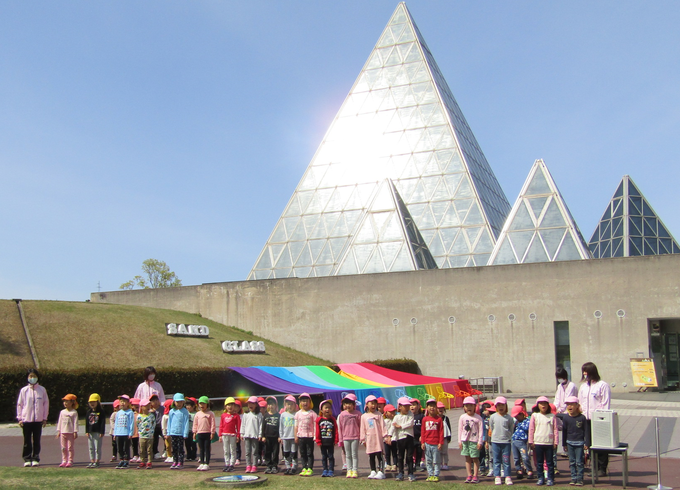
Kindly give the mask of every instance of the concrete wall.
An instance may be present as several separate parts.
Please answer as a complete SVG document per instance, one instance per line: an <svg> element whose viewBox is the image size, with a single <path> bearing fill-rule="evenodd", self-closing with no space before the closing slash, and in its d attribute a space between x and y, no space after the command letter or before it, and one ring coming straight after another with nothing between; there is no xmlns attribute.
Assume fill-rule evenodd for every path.
<svg viewBox="0 0 680 490"><path fill-rule="evenodd" d="M628 358L649 355L648 318L680 318L680 297L679 293L680 255L658 256L592 260L301 279L294 278L209 284L177 288L92 293L92 301L158 307L198 313L213 320L251 331L265 338L337 362L357 362L362 360L409 357L416 360L426 375L453 377L503 376L505 390L554 392L554 321L569 321L572 365L576 367L575 375L583 362L594 361L604 380L616 384L616 391L630 391L633 385ZM618 318L615 312L625 310L625 318ZM602 312L601 320L594 317L595 309ZM508 321L508 314L515 314L515 322ZM497 321L489 322L488 315L495 315ZM418 319L415 326L410 323L411 318ZM448 323L452 315L456 323Z"/></svg>

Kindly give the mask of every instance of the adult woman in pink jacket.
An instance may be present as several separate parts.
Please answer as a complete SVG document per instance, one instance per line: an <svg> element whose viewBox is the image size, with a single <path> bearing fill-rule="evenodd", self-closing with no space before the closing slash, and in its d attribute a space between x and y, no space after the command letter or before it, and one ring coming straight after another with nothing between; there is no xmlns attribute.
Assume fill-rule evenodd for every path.
<svg viewBox="0 0 680 490"><path fill-rule="evenodd" d="M27 371L28 385L21 389L17 402L17 419L23 430L24 442L22 456L24 460L24 467L35 466L39 466L41 445L41 441L42 429L46 424L49 408L49 402L45 388L38 383L39 379L39 374L37 370L32 368Z"/></svg>

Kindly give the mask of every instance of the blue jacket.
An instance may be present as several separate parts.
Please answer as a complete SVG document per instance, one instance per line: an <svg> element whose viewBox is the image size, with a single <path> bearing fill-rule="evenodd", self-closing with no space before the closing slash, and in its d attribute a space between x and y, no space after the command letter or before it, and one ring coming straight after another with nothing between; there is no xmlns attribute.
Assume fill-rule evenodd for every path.
<svg viewBox="0 0 680 490"><path fill-rule="evenodd" d="M120 410L115 414L115 418L113 436L126 436L131 437L134 432L134 427L135 413L130 409L126 410Z"/></svg>
<svg viewBox="0 0 680 490"><path fill-rule="evenodd" d="M182 409L170 409L167 430L167 434L170 436L181 436L188 439L191 427L190 420L190 414L184 406Z"/></svg>

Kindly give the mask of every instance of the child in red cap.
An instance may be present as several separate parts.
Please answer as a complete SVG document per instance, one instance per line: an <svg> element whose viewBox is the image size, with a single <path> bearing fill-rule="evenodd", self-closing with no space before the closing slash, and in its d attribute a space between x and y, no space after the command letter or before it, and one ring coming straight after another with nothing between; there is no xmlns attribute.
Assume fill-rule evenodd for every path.
<svg viewBox="0 0 680 490"><path fill-rule="evenodd" d="M396 471L397 457L397 445L396 440L390 442L386 439L384 443L385 465L385 471ZM389 433L396 411L396 408L390 404L385 404L383 411L383 415L385 426L385 434Z"/></svg>

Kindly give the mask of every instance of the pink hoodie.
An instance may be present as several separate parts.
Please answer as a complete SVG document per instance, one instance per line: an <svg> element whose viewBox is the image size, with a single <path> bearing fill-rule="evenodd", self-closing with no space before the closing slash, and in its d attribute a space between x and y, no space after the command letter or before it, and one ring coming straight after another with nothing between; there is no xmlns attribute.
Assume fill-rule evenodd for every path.
<svg viewBox="0 0 680 490"><path fill-rule="evenodd" d="M49 408L49 400L47 396L45 388L38 384L32 385L29 384L21 389L17 402L17 420L20 422L42 422L47 420Z"/></svg>
<svg viewBox="0 0 680 490"><path fill-rule="evenodd" d="M338 444L342 445L344 440L359 440L360 436L361 412L355 409L350 412L346 411L342 411L337 418L338 430Z"/></svg>

